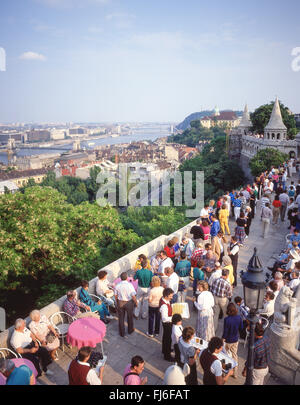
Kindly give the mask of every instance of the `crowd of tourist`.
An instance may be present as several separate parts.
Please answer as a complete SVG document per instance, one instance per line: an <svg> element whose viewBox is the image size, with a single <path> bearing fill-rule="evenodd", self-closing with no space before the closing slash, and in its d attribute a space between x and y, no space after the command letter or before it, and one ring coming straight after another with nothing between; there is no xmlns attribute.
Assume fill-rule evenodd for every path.
<svg viewBox="0 0 300 405"><path fill-rule="evenodd" d="M236 366L225 373L224 366L217 356L222 350L238 363L238 344L247 338L249 324L248 309L239 295L235 292L238 280L238 265L240 249L244 248L251 233L251 223L256 214L260 217L263 238L268 237L270 225L274 226L274 232L278 232L277 223L289 219L290 234L287 238L287 245L271 268L272 278L266 288L264 307L260 312L260 316L272 323L275 301L281 288L286 284L295 292L300 282L300 214L297 207L300 202L300 183L287 186L287 180L291 175L290 162L277 167L272 167L270 171L262 173L255 181L239 190L233 190L218 198L217 203L212 200L204 206L196 223L181 239L176 236L167 241L166 247L150 257L140 253L133 268L132 279L127 272L122 272L117 283L109 283L106 270L99 271L96 286L97 299L89 294L89 283L83 279L79 294L75 291L69 291L62 308L71 318L94 317L107 324L114 318L111 313L118 313L119 335L126 339L134 332L134 319L145 319L145 332L149 338L157 338L162 327L162 354L166 361L176 363L181 367L188 363L190 372L185 379L187 385L197 385L197 364L203 368L203 384L218 385L225 384L229 377L238 378ZM34 363L39 377L44 372L50 376L49 364L55 360L59 342L57 331L45 316L34 310L30 315L32 320L27 329L24 320L18 319L10 342L15 351ZM103 366L97 373L90 367L89 360L92 348L84 347L79 350L77 358L71 362L68 373L70 385L102 384ZM258 322L255 329L254 384L262 384L268 372L270 346L262 322ZM147 378L140 378L145 362L141 356L134 356L123 372L124 385L141 385L147 383ZM182 315L173 311L172 304L188 305L186 297L192 286L193 304L190 310L198 311L196 325L182 326ZM8 359L0 362L0 371L11 381L16 371ZM208 347L200 352L192 343L196 337L208 342ZM23 368L24 380L31 384L31 373L25 373ZM235 222L234 233L230 232L229 221L230 217ZM242 371L245 377L247 363ZM126 315L128 336L125 329ZM135 289L133 281L138 281Z"/></svg>

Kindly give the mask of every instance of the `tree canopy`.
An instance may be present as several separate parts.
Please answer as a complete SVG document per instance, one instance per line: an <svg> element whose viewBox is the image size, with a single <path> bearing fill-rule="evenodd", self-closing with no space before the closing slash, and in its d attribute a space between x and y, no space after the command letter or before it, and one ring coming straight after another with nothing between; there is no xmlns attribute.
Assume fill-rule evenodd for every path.
<svg viewBox="0 0 300 405"><path fill-rule="evenodd" d="M259 151L257 153L250 161L249 164L251 172L254 177L259 176L263 171L270 170L272 166L276 167L282 164L288 159L288 155L285 154L275 149L271 148L267 148Z"/></svg>
<svg viewBox="0 0 300 405"><path fill-rule="evenodd" d="M253 126L252 131L260 134L264 134L264 129L268 123L270 119L274 104L272 101L271 103L263 105L259 107L252 113L250 115ZM289 111L288 107L286 107L280 102L280 108L282 116L283 121L287 129L287 135L288 139L293 139L297 133L296 122L294 117Z"/></svg>
<svg viewBox="0 0 300 405"><path fill-rule="evenodd" d="M22 302L22 297L39 306L46 304L63 295L68 286L77 287L80 279L85 278L90 279L96 276L96 271L101 267L136 248L143 243L141 238L130 229L124 229L116 209L109 207L100 207L95 203L91 204L87 202L77 205L73 205L66 202L66 197L53 188L36 186L25 189L24 193L7 194L0 197L0 259L1 263L0 284L0 297L2 302L7 302L7 296L15 291L20 299L10 304L12 308L6 308L7 312Z"/></svg>
<svg viewBox="0 0 300 405"><path fill-rule="evenodd" d="M206 201L212 198L215 198L227 191L238 187L242 185L245 179L243 171L237 163L228 158L225 152L225 141L224 137L217 137L207 145L203 149L202 153L192 159L185 161L180 167L180 171L191 171L194 173L197 171L204 171L204 177L205 181L204 186L204 192Z"/></svg>
<svg viewBox="0 0 300 405"><path fill-rule="evenodd" d="M203 127L199 120L191 121L191 128L186 130L181 134L173 135L168 137L168 142L172 142L186 145L190 147L196 147L199 143L199 141L210 141L216 137L221 136L225 137L225 133L223 128L217 127L213 127L209 129Z"/></svg>

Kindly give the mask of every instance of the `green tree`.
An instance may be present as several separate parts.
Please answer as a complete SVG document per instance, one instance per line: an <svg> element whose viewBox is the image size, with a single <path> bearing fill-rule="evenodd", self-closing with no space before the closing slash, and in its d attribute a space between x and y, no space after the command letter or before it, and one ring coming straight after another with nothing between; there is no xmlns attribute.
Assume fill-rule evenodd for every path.
<svg viewBox="0 0 300 405"><path fill-rule="evenodd" d="M274 102L269 103L271 104L266 104L259 107L252 113L250 114L252 123L253 124L252 131L260 134L264 134L264 129L268 123L270 119L274 104ZM280 102L280 107L282 118L284 123L287 128L287 135L288 139L293 139L297 133L296 122L294 117L289 111L288 107L286 107Z"/></svg>
<svg viewBox="0 0 300 405"><path fill-rule="evenodd" d="M27 187L31 187L36 185L36 183L34 179L33 178L29 178L27 183L26 186Z"/></svg>
<svg viewBox="0 0 300 405"><path fill-rule="evenodd" d="M106 207L102 208L97 205L86 202L76 206L66 203L66 197L53 188L36 186L27 188L21 193L3 195L0 199L0 259L1 263L0 284L0 298L7 312L13 313L21 300L22 304L19 315L24 315L34 306L42 306L58 298L65 293L66 288L78 286L80 278L92 279L98 269L142 244L142 239L132 231L123 227L118 214L114 208ZM14 300L8 300L8 296L14 296Z"/></svg>
<svg viewBox="0 0 300 405"><path fill-rule="evenodd" d="M271 148L267 148L259 151L257 153L250 161L249 164L251 172L254 177L259 176L263 171L270 170L272 166L276 167L283 163L288 159L288 155L285 154L275 149Z"/></svg>

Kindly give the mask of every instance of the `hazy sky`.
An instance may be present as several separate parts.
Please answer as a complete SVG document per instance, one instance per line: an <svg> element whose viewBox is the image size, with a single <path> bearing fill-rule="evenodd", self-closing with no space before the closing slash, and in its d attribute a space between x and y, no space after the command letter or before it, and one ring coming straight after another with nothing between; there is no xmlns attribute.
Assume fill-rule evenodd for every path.
<svg viewBox="0 0 300 405"><path fill-rule="evenodd" d="M0 46L6 50L6 71L0 71L0 122L110 121L181 121L187 114L204 109L211 109L216 105L220 108L243 109L246 100L251 110L274 99L276 95L295 112L300 112L300 72L292 71L292 49L300 46L300 0L264 0L245 2L238 0L217 0L213 1L193 0L0 0Z"/></svg>

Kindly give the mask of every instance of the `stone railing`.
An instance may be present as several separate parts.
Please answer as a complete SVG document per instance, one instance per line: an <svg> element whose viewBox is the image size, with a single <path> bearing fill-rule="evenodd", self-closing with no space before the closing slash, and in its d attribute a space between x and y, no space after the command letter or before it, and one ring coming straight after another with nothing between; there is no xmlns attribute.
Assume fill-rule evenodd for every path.
<svg viewBox="0 0 300 405"><path fill-rule="evenodd" d="M184 234L188 233L193 225L197 222L195 220L184 227L169 235L162 235L159 237L133 251L113 262L101 269L107 271L108 275L108 281L113 282L123 271L130 271L134 266L139 254L144 254L148 257L150 257L158 251L163 249L166 245L167 241L174 236L178 236L180 240ZM55 313L61 311L63 303L67 296L65 295L47 306L41 309L41 314L46 315L48 318ZM10 338L14 330L14 326L13 326L0 333L0 348L9 347ZM99 279L96 277L89 282L89 292L94 294L95 292L96 281ZM29 317L25 319L27 326L31 320ZM80 286L77 290L79 295L80 290Z"/></svg>

